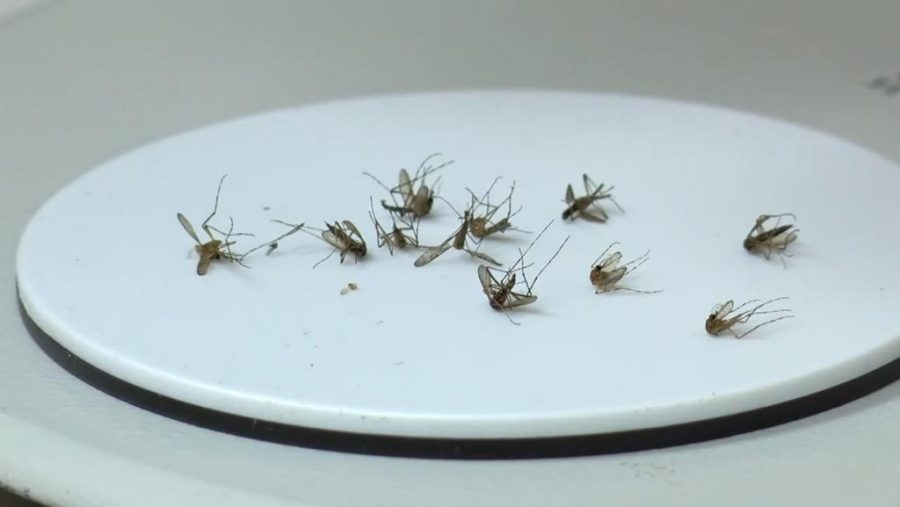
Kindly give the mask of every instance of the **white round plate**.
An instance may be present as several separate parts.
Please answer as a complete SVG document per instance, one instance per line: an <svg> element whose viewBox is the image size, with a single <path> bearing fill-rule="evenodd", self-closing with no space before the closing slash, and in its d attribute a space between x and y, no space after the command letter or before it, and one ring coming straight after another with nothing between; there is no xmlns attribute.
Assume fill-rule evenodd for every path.
<svg viewBox="0 0 900 507"><path fill-rule="evenodd" d="M518 439L606 434L664 427L742 413L807 396L867 374L900 356L898 238L880 225L900 213L900 172L891 162L847 142L786 123L732 111L670 101L611 95L538 92L465 92L370 98L267 113L200 129L146 146L104 164L64 188L39 210L23 235L16 260L20 297L30 317L54 340L83 361L133 386L222 413L290 426L371 435L449 439ZM551 219L555 221L526 257L532 278L568 235L571 239L535 285L536 303L504 313L490 309L476 274L477 261L454 249L423 268L412 267L418 253L379 250L368 215L370 195L377 201L386 194L364 171L394 186L400 168L414 169L432 152L442 152L439 193L461 211L468 201L466 186L480 193L501 175L492 197L501 200L515 181L513 224L522 230L484 241L480 249L510 266ZM271 256L251 255L248 270L234 263L214 263L206 276L197 276L194 244L175 218L183 212L197 228L212 209L218 181L225 174L215 225L257 235L234 238L240 251L286 230L271 218L314 225L349 219L362 230L370 254L358 263L334 256L312 269L331 249L318 239L301 233L284 240ZM703 322L716 302L790 297L772 307L791 308L794 318L764 326L742 339L707 336ZM758 214L794 212L800 232L786 259L747 254L741 244ZM650 251L649 260L622 281L625 287L663 292L596 294L587 277L593 260L615 240L628 261ZM611 186L623 213L604 201L608 223L560 220L567 183L582 194L581 173ZM440 244L460 223L451 208L439 200L419 228L423 244ZM383 210L375 209L380 222L390 222ZM766 320L762 314L738 330ZM359 290L341 295L351 281Z"/></svg>

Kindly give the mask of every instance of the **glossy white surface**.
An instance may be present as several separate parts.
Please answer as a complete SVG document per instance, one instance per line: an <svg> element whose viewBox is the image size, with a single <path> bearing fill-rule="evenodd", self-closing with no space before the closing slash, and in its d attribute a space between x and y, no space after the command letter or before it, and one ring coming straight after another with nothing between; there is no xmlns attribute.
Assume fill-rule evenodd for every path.
<svg viewBox="0 0 900 507"><path fill-rule="evenodd" d="M48 333L77 356L127 382L190 403L243 416L308 427L409 436L501 438L589 434L662 426L741 412L806 395L859 376L900 356L900 301L882 296L900 288L900 270L891 269L896 246L871 216L899 216L900 169L889 161L835 138L758 116L674 102L621 96L530 92L472 92L365 99L287 110L200 129L122 155L72 183L42 206L24 234L18 255L18 288L28 313ZM572 239L535 288L539 302L513 313L519 327L489 308L468 255L453 250L421 269L411 266L415 255L377 251L368 212L368 196L383 193L361 170L373 171L388 181L438 147L457 161L440 171L442 195L462 209L468 200L465 185L480 193L499 175L492 202L500 201L515 180L514 206L525 205L512 223L532 232L557 219L528 257L532 279L567 234ZM219 176L228 173L213 224L224 231L235 216L237 231L254 231L260 238L236 238L238 252L285 231L270 218L310 223L350 218L368 238L370 253L362 262L340 264L336 256L314 269L310 267L332 249L305 234L285 239L274 256L247 258L252 269L213 264L205 277L196 276L191 240L173 217L182 210L198 227L211 208ZM790 296L771 308L792 308L797 318L766 327L741 340L707 337L702 324L715 302ZM788 262L748 255L740 244L757 214L795 212L802 233ZM610 210L607 224L561 222L563 188L574 181L580 196L582 170L611 185L626 213ZM587 275L594 258L612 241L620 241L627 261L650 249L651 259L621 284L662 294L595 294ZM459 225L455 213L441 202L419 228L424 244L439 244ZM528 234L510 232L484 242L481 250L509 264L531 240ZM361 289L343 297L338 291L350 280ZM847 194L868 198L837 207ZM761 315L737 331L767 319Z"/></svg>
<svg viewBox="0 0 900 507"><path fill-rule="evenodd" d="M0 140L4 181L0 188L0 257L6 289L0 297L0 482L54 505L299 505L322 506L595 505L599 502L623 505L891 505L900 494L897 459L900 385L895 384L853 403L801 421L724 440L671 449L588 458L496 463L437 462L342 455L257 442L203 430L139 410L72 379L34 346L20 322L14 288L14 252L23 228L38 206L66 184L112 156L187 129L260 111L350 96L433 89L528 86L620 91L713 103L785 118L854 140L898 160L899 101L866 89L868 80L900 70L898 59L900 6L892 1L801 0L776 4L695 0L680 2L497 2L474 13L453 3L416 1L300 3L144 2L65 2L0 27ZM866 198L849 194L846 203Z"/></svg>

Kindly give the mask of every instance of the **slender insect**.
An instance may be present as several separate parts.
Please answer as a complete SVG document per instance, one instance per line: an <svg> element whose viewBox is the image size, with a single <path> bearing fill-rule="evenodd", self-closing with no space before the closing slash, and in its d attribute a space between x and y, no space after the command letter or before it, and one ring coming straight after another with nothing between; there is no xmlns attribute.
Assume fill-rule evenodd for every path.
<svg viewBox="0 0 900 507"><path fill-rule="evenodd" d="M436 166L429 165L432 159L441 155L440 153L435 153L428 156L422 162L411 179L406 169L401 169L398 178L398 186L388 187L372 174L367 172L362 173L371 178L389 192L391 203L383 199L381 203L383 208L402 217L409 214L416 218L424 217L431 212L436 194L434 187L438 184L439 178L431 188L426 184L426 178L435 172L453 163L453 159Z"/></svg>
<svg viewBox="0 0 900 507"><path fill-rule="evenodd" d="M508 230L517 231L509 220L521 211L521 206L513 212L512 205L512 198L515 188L515 181L511 186L510 191L506 198L496 205L490 205L490 194L495 184L501 178L497 177L488 189L480 198L471 190L466 188L471 196L471 202L468 209L473 210L469 225L469 233L480 241L480 240L497 233L503 233ZM507 208L505 217L495 221L494 217L505 204ZM477 214L483 208L483 214Z"/></svg>
<svg viewBox="0 0 900 507"><path fill-rule="evenodd" d="M210 265L214 261L224 260L236 262L242 266L247 267L242 261L243 256L234 253L230 247L236 243L231 240L232 236L251 234L233 233L233 220L229 217L230 226L227 232L220 231L209 223L217 213L220 194L226 175L220 178L215 198L214 209L201 225L202 230L206 232L210 240L205 242L201 241L189 220L181 213L177 213L177 217L182 227L196 243L195 250L199 255L199 260L196 270L197 274L201 276L206 274ZM224 239L217 239L212 232L220 234Z"/></svg>
<svg viewBox="0 0 900 507"><path fill-rule="evenodd" d="M649 251L637 258L622 265L618 265L622 259L622 253L618 251L609 253L613 246L618 245L618 242L614 242L605 249L592 265L589 277L591 282L596 288L595 293L604 293L622 290L639 293L648 294L661 292L661 290L645 291L623 287L618 284L625 275L633 272L649 258Z"/></svg>
<svg viewBox="0 0 900 507"><path fill-rule="evenodd" d="M790 299L786 297L779 297L760 303L758 299L750 300L735 308L733 300L729 300L724 303L716 305L706 319L705 326L707 333L715 337L726 331L731 332L738 340L762 326L793 317L793 315L782 315L761 323L740 334L736 333L733 328L735 325L745 323L755 315L782 313L790 312L790 309L760 310L765 306L773 302ZM745 311L739 311L751 304L756 304Z"/></svg>
<svg viewBox="0 0 900 507"><path fill-rule="evenodd" d="M483 265L478 265L477 272L483 293L487 296L489 304L494 310L503 311L512 324L518 325L506 311L533 303L537 300L537 295L533 293L533 289L542 273L558 255L569 239L568 235L560 246L541 269L533 280L529 282L525 270L532 265L526 265L524 260L526 255L552 223L552 220L538 235L526 249L525 251L519 250L519 258L515 264L505 271ZM524 283L525 292L516 291L516 286ZM517 274L522 275L522 281L517 281Z"/></svg>
<svg viewBox="0 0 900 507"><path fill-rule="evenodd" d="M395 248L401 250L408 248L415 248L419 247L418 232L419 219L413 216L411 219L407 220L402 217L400 219L402 226L398 225L396 217L391 213L391 219L394 227L389 231L385 229L377 219L375 215L374 206L370 196L370 207L369 216L375 228L378 248L387 246L392 256Z"/></svg>
<svg viewBox="0 0 900 507"><path fill-rule="evenodd" d="M229 217L229 228L226 233L209 224L217 212L222 185L226 176L222 176L219 182L213 211L200 226L210 239L206 242L201 241L189 220L182 213L177 213L178 220L187 233L194 239L197 244L194 248L200 257L196 271L198 275L202 276L206 274L210 265L213 261L226 260L232 262L236 262L243 267L250 268L242 261L251 253L264 247L268 247L267 255L278 246L278 241L297 232L302 225L274 239L261 244L241 254L235 253L230 247L236 243L230 239L234 236L253 236L253 234L233 232L233 219ZM217 232L224 239L217 239L212 233Z"/></svg>
<svg viewBox="0 0 900 507"><path fill-rule="evenodd" d="M601 223L605 223L608 218L606 211L599 205L599 201L603 199L609 199L618 209L624 213L624 211L610 194L614 186L606 187L602 182L599 186L594 183L587 174L583 174L583 181L586 194L580 197L575 197L572 185L570 184L566 187L565 200L567 207L562 214L562 219L573 220L580 217L586 220Z"/></svg>
<svg viewBox="0 0 900 507"><path fill-rule="evenodd" d="M760 215L744 239L743 246L750 253L762 252L768 261L773 252L781 256L784 264L784 256L792 256L785 251L789 245L795 241L799 230L794 228L794 222L797 218L791 213L785 213L774 215ZM780 220L784 217L791 217L791 223L782 225ZM770 229L766 229L766 222L775 219L774 226Z"/></svg>
<svg viewBox="0 0 900 507"><path fill-rule="evenodd" d="M367 249L365 241L361 234L354 224L347 219L340 222L335 221L333 224L325 223L327 229L319 229L302 225L297 225L279 220L272 221L290 227L294 230L300 230L320 239L334 248L330 254L313 265L313 269L339 251L341 264L349 253L353 255L356 262L367 254Z"/></svg>
<svg viewBox="0 0 900 507"><path fill-rule="evenodd" d="M462 220L462 223L454 233L438 246L434 247L427 247L426 250L413 264L417 267L421 267L426 265L452 248L466 252L472 257L477 258L494 265L501 266L502 264L491 257L477 250L477 246L474 248L469 247L467 241L471 218L470 211L465 209Z"/></svg>

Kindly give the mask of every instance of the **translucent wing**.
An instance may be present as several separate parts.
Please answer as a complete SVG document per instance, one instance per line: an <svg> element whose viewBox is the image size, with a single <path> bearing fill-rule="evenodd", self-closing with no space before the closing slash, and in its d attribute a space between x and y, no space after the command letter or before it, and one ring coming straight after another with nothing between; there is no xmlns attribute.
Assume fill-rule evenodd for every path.
<svg viewBox="0 0 900 507"><path fill-rule="evenodd" d="M450 248L450 242L446 242L438 246L428 249L413 263L417 267L421 267L426 265L444 253Z"/></svg>
<svg viewBox="0 0 900 507"><path fill-rule="evenodd" d="M610 272L607 277L607 282L609 285L613 285L619 281L623 278L627 271L626 267L622 266Z"/></svg>
<svg viewBox="0 0 900 507"><path fill-rule="evenodd" d="M729 300L723 304L714 312L717 319L722 319L726 317L731 312L734 307L734 303L733 300Z"/></svg>
<svg viewBox="0 0 900 507"><path fill-rule="evenodd" d="M186 217L178 212L177 217L179 221L182 226L186 231L198 244L198 245L202 245L202 243L199 239L194 229Z"/></svg>
<svg viewBox="0 0 900 507"><path fill-rule="evenodd" d="M569 184L566 189L565 200L567 204L572 204L575 200L574 192L571 184Z"/></svg>
<svg viewBox="0 0 900 507"><path fill-rule="evenodd" d="M335 248L339 250L344 250L348 247L343 240L342 240L331 231L327 230L321 232L322 239Z"/></svg>
<svg viewBox="0 0 900 507"><path fill-rule="evenodd" d="M348 220L343 220L342 222L345 228L349 229L351 232L351 236L355 235L361 243L366 244L360 232L353 223Z"/></svg>
<svg viewBox="0 0 900 507"><path fill-rule="evenodd" d="M408 206L410 203L414 195L413 188L409 175L406 169L401 169L399 175L399 183L397 188L404 199L404 203Z"/></svg>
<svg viewBox="0 0 900 507"><path fill-rule="evenodd" d="M481 284L484 293L490 297L492 294L494 285L498 284L496 280L490 272L489 268L484 265L479 265L477 271L479 280Z"/></svg>
<svg viewBox="0 0 900 507"><path fill-rule="evenodd" d="M605 223L608 217L605 212L601 209L595 207L595 212L589 212L585 210L581 210L579 215L586 220L593 222L601 223Z"/></svg>
<svg viewBox="0 0 900 507"><path fill-rule="evenodd" d="M483 253L474 250L466 249L466 251L472 256L498 266L502 266L502 264L496 260L489 256Z"/></svg>
<svg viewBox="0 0 900 507"><path fill-rule="evenodd" d="M537 300L537 296L533 294L522 294L511 292L508 294L508 298L505 305L506 308L512 308L527 305L533 303Z"/></svg>
<svg viewBox="0 0 900 507"><path fill-rule="evenodd" d="M615 268L615 267L620 261L622 257L622 253L618 251L613 253L602 259L599 265L603 271Z"/></svg>

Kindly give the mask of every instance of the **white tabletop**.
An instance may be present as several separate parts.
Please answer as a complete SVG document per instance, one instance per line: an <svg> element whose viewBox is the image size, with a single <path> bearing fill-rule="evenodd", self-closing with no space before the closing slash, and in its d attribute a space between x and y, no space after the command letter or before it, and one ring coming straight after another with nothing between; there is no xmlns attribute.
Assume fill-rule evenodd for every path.
<svg viewBox="0 0 900 507"><path fill-rule="evenodd" d="M866 86L871 79L897 73L900 6L887 2L794 1L775 9L744 2L691 1L678 3L495 2L470 11L450 3L395 2L301 5L291 2L225 6L219 3L54 3L0 22L0 154L4 181L0 191L0 226L4 233L1 252L7 289L0 300L0 483L49 503L108 505L176 504L353 506L358 505L584 505L663 502L669 505L791 503L834 505L887 503L899 495L896 424L900 411L896 383L863 399L807 419L738 437L677 448L588 458L507 462L453 462L378 458L308 450L238 438L189 426L127 405L73 378L44 355L26 333L18 312L13 265L15 247L25 223L44 200L69 181L112 156L182 130L249 113L336 98L395 92L493 87L588 89L676 98L737 108L782 118L841 136L895 159L900 96L890 97Z"/></svg>

